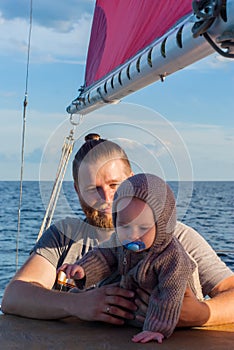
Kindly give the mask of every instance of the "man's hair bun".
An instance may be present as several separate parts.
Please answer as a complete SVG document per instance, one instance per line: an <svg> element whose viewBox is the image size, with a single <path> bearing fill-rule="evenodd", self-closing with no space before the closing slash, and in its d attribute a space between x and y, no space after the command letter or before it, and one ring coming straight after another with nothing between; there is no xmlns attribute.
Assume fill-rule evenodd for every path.
<svg viewBox="0 0 234 350"><path fill-rule="evenodd" d="M99 140L100 139L100 135L96 133L89 133L91 134L87 134L85 137L85 141L88 142L94 140Z"/></svg>

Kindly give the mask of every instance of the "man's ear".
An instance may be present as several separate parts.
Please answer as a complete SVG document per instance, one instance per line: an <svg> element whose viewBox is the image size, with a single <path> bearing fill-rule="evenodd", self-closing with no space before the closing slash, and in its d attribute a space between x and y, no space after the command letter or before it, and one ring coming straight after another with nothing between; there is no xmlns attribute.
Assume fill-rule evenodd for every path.
<svg viewBox="0 0 234 350"><path fill-rule="evenodd" d="M73 182L74 188L77 194L79 195L79 191L78 186L75 182Z"/></svg>

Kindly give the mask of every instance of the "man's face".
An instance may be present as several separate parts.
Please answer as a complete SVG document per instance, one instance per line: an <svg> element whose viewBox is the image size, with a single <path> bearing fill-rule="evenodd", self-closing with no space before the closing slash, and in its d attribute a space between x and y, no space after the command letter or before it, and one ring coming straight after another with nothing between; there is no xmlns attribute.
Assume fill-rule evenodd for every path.
<svg viewBox="0 0 234 350"><path fill-rule="evenodd" d="M128 177L132 175L132 173L127 174L126 164L120 159L116 159L112 160L100 160L95 163L82 163L79 170L78 179L79 189L76 188L82 208L90 224L98 227L107 228L113 228L112 221L112 203L115 192L122 181L123 181Z"/></svg>

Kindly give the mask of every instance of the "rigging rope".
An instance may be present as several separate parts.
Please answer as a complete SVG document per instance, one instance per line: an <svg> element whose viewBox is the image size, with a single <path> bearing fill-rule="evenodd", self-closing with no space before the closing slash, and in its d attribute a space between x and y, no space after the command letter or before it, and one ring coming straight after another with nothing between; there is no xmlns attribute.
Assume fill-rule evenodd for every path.
<svg viewBox="0 0 234 350"><path fill-rule="evenodd" d="M25 141L26 119L26 111L28 103L28 84L29 72L30 50L31 44L32 24L32 20L33 0L30 0L30 5L29 26L28 40L27 53L26 76L25 81L25 91L23 105L23 118L22 135L21 156L21 161L20 182L20 191L18 209L18 220L17 227L16 248L16 258L15 262L16 270L17 272L18 266L19 242L21 214L22 196L23 181L24 161L24 151Z"/></svg>
<svg viewBox="0 0 234 350"><path fill-rule="evenodd" d="M70 122L73 126L73 129L70 130L69 136L65 138L60 159L54 184L52 190L50 198L43 221L38 234L37 241L38 241L44 231L50 226L56 206L59 196L61 188L66 171L69 160L73 150L75 140L74 137L75 128L80 125L83 120L83 116L78 114L78 119L76 120L73 119L73 115L70 115Z"/></svg>
<svg viewBox="0 0 234 350"><path fill-rule="evenodd" d="M45 229L46 229L50 226L54 212L59 196L62 184L66 171L69 160L72 153L73 148L74 144L74 127L70 132L69 136L65 138L60 159L60 160L57 171L56 177L51 194L50 198L44 218L39 232L38 235L37 240L40 238Z"/></svg>

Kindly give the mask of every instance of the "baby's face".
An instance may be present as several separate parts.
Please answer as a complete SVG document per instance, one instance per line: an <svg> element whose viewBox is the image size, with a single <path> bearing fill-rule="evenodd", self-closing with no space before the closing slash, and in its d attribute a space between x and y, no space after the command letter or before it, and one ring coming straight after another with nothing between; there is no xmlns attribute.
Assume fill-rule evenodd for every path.
<svg viewBox="0 0 234 350"><path fill-rule="evenodd" d="M146 249L150 248L154 241L156 233L156 228L153 213L151 209L148 204L141 200L137 198L127 198L129 197L120 199L117 205L117 210L116 231L119 239L122 244L126 246L126 242L130 243L133 242L143 242L144 244L140 246L140 250Z"/></svg>

